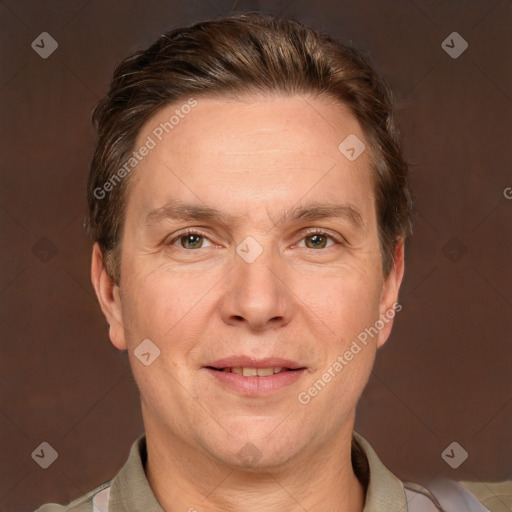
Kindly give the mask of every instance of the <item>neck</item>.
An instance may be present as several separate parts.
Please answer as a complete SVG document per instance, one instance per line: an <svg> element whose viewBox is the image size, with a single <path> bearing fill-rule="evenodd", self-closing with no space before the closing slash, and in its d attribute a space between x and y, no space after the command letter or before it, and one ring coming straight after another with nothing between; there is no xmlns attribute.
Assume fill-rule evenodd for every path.
<svg viewBox="0 0 512 512"><path fill-rule="evenodd" d="M316 446L314 452L297 454L284 465L269 469L244 470L223 464L203 450L188 445L167 430L163 431L146 425L147 460L146 474L152 490L165 512L212 512L220 510L228 512L259 512L263 509L268 512L317 512L328 510L339 512L363 512L365 489L354 473L351 460L351 444L353 425L353 417L351 422L339 431L336 437L320 447Z"/></svg>

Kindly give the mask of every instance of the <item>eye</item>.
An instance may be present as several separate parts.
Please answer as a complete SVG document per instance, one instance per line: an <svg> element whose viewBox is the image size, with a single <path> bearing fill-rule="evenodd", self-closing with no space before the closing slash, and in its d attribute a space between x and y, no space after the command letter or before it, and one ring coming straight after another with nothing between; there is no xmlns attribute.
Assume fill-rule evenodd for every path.
<svg viewBox="0 0 512 512"><path fill-rule="evenodd" d="M296 247L305 247L311 249L323 249L330 246L334 245L337 241L334 236L330 235L327 231L319 229L315 229L307 233L306 235ZM327 246L329 240L334 242ZM303 240L305 245L301 245Z"/></svg>
<svg viewBox="0 0 512 512"><path fill-rule="evenodd" d="M213 246L205 234L197 231L187 230L187 231L179 233L170 240L166 245L172 245L174 246L178 244L178 247L185 249L198 249L203 248L209 246L203 244L206 240L210 246Z"/></svg>

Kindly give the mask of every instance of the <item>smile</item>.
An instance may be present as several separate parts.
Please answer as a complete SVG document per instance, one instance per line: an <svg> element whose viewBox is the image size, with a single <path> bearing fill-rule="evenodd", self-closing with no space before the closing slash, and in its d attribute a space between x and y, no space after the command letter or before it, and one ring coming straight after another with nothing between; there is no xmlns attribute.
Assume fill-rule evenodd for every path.
<svg viewBox="0 0 512 512"><path fill-rule="evenodd" d="M211 368L214 370L232 373L246 377L251 377L255 376L262 377L267 377L279 373L286 371L292 371L288 368L280 367L256 368L248 367L233 367L231 368L228 367L224 368Z"/></svg>
<svg viewBox="0 0 512 512"><path fill-rule="evenodd" d="M293 369L284 367L264 367L260 368L248 367L224 367L220 368L208 367L203 368L212 380L212 384L216 386L220 386L220 389L227 390L246 397L262 397L270 395L291 386L299 380L306 372L306 367Z"/></svg>

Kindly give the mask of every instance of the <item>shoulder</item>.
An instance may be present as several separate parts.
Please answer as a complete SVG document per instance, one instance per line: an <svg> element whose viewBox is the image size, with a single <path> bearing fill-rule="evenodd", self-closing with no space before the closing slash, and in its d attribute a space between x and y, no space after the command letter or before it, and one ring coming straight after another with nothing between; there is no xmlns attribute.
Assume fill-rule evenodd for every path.
<svg viewBox="0 0 512 512"><path fill-rule="evenodd" d="M93 512L93 499L96 494L105 489L110 487L111 481L108 481L95 488L67 505L61 505L53 503L44 504L34 512Z"/></svg>
<svg viewBox="0 0 512 512"><path fill-rule="evenodd" d="M508 512L512 510L512 480L504 480L506 481L492 482L468 481L463 481L459 482L462 486L471 492L486 508L492 512Z"/></svg>
<svg viewBox="0 0 512 512"><path fill-rule="evenodd" d="M466 512L510 512L512 503L512 481L496 482L468 482L451 480L446 478L435 478L428 483L428 492L439 507L438 509L447 512L458 512L463 510Z"/></svg>
<svg viewBox="0 0 512 512"><path fill-rule="evenodd" d="M111 499L119 501L126 495L140 490L141 487L146 490L146 495L152 496L151 490L145 478L144 467L144 463L146 455L145 433L138 438L132 444L128 458L124 465L114 478L100 485L67 505L61 505L54 503L48 503L38 508L35 512L102 512L106 511Z"/></svg>

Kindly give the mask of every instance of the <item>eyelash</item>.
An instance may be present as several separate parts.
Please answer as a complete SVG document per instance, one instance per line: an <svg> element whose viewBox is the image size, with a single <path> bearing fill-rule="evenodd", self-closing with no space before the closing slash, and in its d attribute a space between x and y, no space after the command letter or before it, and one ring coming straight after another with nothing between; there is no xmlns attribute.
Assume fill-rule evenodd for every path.
<svg viewBox="0 0 512 512"><path fill-rule="evenodd" d="M300 240L301 241L308 236L316 234L326 236L331 239L335 242L339 244L345 243L341 237L334 236L331 232L326 230L322 228L310 228L305 232ZM201 236L207 239L211 242L210 238L207 234L196 229L187 229L177 233L166 245L170 246L174 246L174 243L183 237L192 234ZM199 250L197 249L188 249L181 247L178 248L187 251ZM315 249L307 248L316 251L319 249Z"/></svg>

